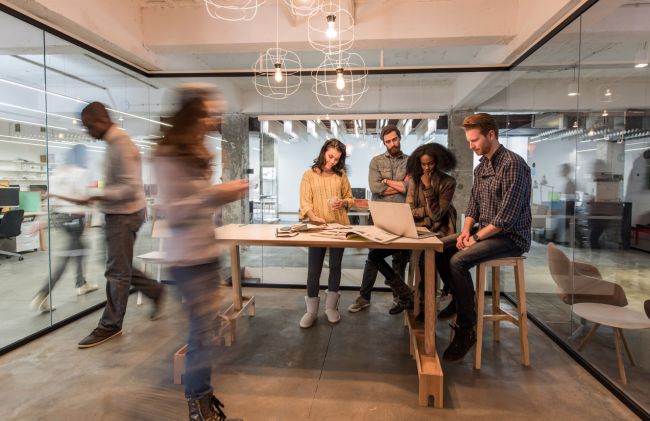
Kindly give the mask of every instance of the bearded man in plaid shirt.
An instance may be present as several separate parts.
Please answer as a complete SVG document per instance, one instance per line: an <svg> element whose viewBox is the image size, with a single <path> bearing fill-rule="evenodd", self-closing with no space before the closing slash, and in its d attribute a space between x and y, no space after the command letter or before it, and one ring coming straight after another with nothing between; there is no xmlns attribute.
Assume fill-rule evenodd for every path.
<svg viewBox="0 0 650 421"><path fill-rule="evenodd" d="M457 315L453 340L443 354L443 360L452 361L462 359L476 342L476 332L475 294L470 269L480 263L499 258L520 256L530 250L531 236L531 175L529 167L523 158L504 147L498 140L498 126L493 116L480 112L464 119L463 126L469 146L476 155L481 156L480 163L474 171L474 180L462 232L442 239L445 251L436 255L437 267L442 278L449 280L453 300L437 317L441 319Z"/></svg>

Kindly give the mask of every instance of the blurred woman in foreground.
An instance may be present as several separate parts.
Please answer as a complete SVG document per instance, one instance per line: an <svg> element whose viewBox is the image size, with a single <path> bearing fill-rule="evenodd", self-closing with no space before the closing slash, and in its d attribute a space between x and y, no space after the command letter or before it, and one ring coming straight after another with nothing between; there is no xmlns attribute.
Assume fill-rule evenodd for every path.
<svg viewBox="0 0 650 421"><path fill-rule="evenodd" d="M216 185L212 184L212 156L205 144L205 134L215 129L217 119L213 111L216 104L209 89L201 88L186 88L181 91L181 107L173 117L172 126L154 153L154 164L163 206L173 239L164 243L172 276L186 302L185 307L189 316L189 329L188 350L186 355L185 396L188 401L190 421L199 420L221 421L227 419L222 410L223 404L214 396L211 382L212 352L216 346L219 306L220 302L219 247L214 237L213 216L218 207L243 197L248 188L248 183L243 179Z"/></svg>

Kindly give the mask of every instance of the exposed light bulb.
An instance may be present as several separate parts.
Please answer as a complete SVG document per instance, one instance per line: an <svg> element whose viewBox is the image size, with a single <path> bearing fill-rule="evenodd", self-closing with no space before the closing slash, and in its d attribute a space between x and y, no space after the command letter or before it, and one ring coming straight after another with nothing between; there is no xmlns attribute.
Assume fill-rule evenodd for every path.
<svg viewBox="0 0 650 421"><path fill-rule="evenodd" d="M648 53L645 48L639 49L635 55L635 68L644 68L648 66Z"/></svg>
<svg viewBox="0 0 650 421"><path fill-rule="evenodd" d="M325 33L327 37L331 39L336 37L337 36L337 32L335 28L336 15L329 15L326 17L327 21L327 28Z"/></svg>
<svg viewBox="0 0 650 421"><path fill-rule="evenodd" d="M343 75L343 69L341 68L337 68L336 71L337 75L336 86L338 90L343 90L345 87L345 81Z"/></svg>
<svg viewBox="0 0 650 421"><path fill-rule="evenodd" d="M570 96L576 96L579 94L578 89L578 84L575 82L570 82L568 86L568 91L567 95Z"/></svg>
<svg viewBox="0 0 650 421"><path fill-rule="evenodd" d="M283 78L283 75L281 69L281 63L277 62L279 63L275 63L275 71L274 78L277 83L282 82Z"/></svg>
<svg viewBox="0 0 650 421"><path fill-rule="evenodd" d="M344 101L344 97L342 94L339 99L340 99L340 102L343 102Z"/></svg>
<svg viewBox="0 0 650 421"><path fill-rule="evenodd" d="M603 110L602 116L605 117L609 116L608 115L608 114L607 110Z"/></svg>
<svg viewBox="0 0 650 421"><path fill-rule="evenodd" d="M609 88L605 90L604 96L610 97L611 95L612 97L612 93L610 89Z"/></svg>

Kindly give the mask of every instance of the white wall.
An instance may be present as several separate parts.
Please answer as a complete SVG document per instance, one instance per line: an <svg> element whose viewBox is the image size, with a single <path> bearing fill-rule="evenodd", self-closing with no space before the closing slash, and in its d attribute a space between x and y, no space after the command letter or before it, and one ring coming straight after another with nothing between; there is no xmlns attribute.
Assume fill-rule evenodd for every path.
<svg viewBox="0 0 650 421"><path fill-rule="evenodd" d="M289 144L278 142L278 157L277 174L279 183L278 202L278 211L282 213L289 212L299 212L299 192L302 175L312 164L314 159L318 156L323 143L310 136L308 141L293 142ZM377 137L366 136L366 138L357 139L349 136L341 140L351 149L346 159L346 165L349 170L347 175L353 188L359 187L368 189L368 169L370 161L373 157L387 151ZM402 139L402 151L409 155L420 143L416 143L415 136L411 135ZM447 142L447 134L437 134L435 141L446 146Z"/></svg>

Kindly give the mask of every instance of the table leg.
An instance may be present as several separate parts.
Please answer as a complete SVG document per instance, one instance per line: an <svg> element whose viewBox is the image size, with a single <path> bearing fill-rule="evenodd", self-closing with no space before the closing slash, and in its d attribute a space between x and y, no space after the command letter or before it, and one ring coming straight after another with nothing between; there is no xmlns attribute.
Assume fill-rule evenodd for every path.
<svg viewBox="0 0 650 421"><path fill-rule="evenodd" d="M425 338L425 355L435 355L435 348L436 318L436 302L435 298L436 294L435 287L435 251L428 247L425 251L425 268L424 272L425 290L425 328L424 332Z"/></svg>
<svg viewBox="0 0 650 421"><path fill-rule="evenodd" d="M626 338L625 339L624 333L622 329L619 329L620 336L622 340L626 353L629 359L632 366L636 366L633 356L629 347L629 345Z"/></svg>
<svg viewBox="0 0 650 421"><path fill-rule="evenodd" d="M233 302L234 310L238 311L242 309L242 294L240 266L240 262L239 245L231 245L230 249L231 265L231 276L233 292Z"/></svg>
<svg viewBox="0 0 650 421"><path fill-rule="evenodd" d="M582 351L582 350L587 343L589 341L600 325L601 324L595 323L594 324L592 328L581 342L577 348L578 351Z"/></svg>
<svg viewBox="0 0 650 421"><path fill-rule="evenodd" d="M620 376L622 384L627 384L626 376L625 371L623 359L621 353L621 343L622 341L620 337L620 331L618 328L614 328L615 343L617 362Z"/></svg>

